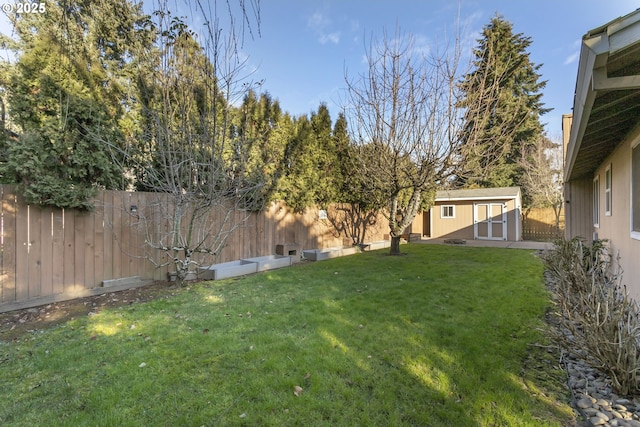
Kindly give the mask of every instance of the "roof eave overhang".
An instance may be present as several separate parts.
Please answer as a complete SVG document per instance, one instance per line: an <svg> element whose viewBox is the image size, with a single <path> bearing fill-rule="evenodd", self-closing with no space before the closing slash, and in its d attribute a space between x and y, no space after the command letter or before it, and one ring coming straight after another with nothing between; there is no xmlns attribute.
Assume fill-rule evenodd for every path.
<svg viewBox="0 0 640 427"><path fill-rule="evenodd" d="M640 40L640 8L634 12L624 17L619 18L586 34L583 38L581 50L573 109L573 118L569 141L567 147L564 172L565 182L573 178L572 174L576 159L579 153L584 133L589 121L596 96L601 91L636 89L640 89L640 75L617 77L607 77L607 63L610 56L635 44Z"/></svg>
<svg viewBox="0 0 640 427"><path fill-rule="evenodd" d="M599 35L583 41L581 49L579 66L573 110L573 117L565 164L565 181L571 180L571 174L591 112L596 95L596 91L593 86L593 75L594 69L600 69L606 66L606 60L608 56L609 48L609 42L608 37L604 32Z"/></svg>
<svg viewBox="0 0 640 427"><path fill-rule="evenodd" d="M445 201L468 201L475 200L479 201L502 200L512 200L517 199L517 196L510 195L506 195L502 196L497 195L495 196L487 196L473 197L469 196L465 197L438 197L434 200L438 202Z"/></svg>
<svg viewBox="0 0 640 427"><path fill-rule="evenodd" d="M486 195L465 195L461 196L451 195L437 197L433 200L437 202L456 201L480 201L503 200L518 200L521 196L521 192L519 188L515 193L502 194Z"/></svg>

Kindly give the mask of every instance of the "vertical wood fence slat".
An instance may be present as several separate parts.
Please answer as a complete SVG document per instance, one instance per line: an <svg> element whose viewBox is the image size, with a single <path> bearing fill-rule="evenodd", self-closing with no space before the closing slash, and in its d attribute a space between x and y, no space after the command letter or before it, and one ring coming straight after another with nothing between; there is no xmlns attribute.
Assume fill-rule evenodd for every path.
<svg viewBox="0 0 640 427"><path fill-rule="evenodd" d="M2 197L2 263L0 273L0 287L2 285L1 302L12 302L16 301L16 273L15 269L16 263L16 214L17 204L15 190L10 187L3 186L1 193Z"/></svg>
<svg viewBox="0 0 640 427"><path fill-rule="evenodd" d="M122 193L116 192L112 192L113 196L112 203L112 230L114 239L112 251L112 260L113 278L126 277L122 268L122 260L123 242L121 218L121 212L123 204L122 197Z"/></svg>
<svg viewBox="0 0 640 427"><path fill-rule="evenodd" d="M41 268L40 283L40 288L42 295L49 295L53 294L53 224L52 220L53 216L53 208L41 208L41 214L40 231L41 245L39 253L39 259Z"/></svg>
<svg viewBox="0 0 640 427"><path fill-rule="evenodd" d="M86 213L75 213L74 232L74 257L75 261L74 270L74 278L73 287L74 291L78 291L84 288L86 283L85 270L85 259L86 255L84 245L85 247L85 231L88 231L86 227Z"/></svg>
<svg viewBox="0 0 640 427"><path fill-rule="evenodd" d="M17 195L16 213L16 252L15 256L16 290L16 301L22 301L28 299L29 295L29 274L28 267L29 255L28 251L29 247L29 211L30 209L21 197Z"/></svg>
<svg viewBox="0 0 640 427"><path fill-rule="evenodd" d="M172 217L175 212L175 207L169 201L169 195L158 196L155 208L156 213L154 217L160 225L157 226L158 234L154 238L158 239L161 235L170 236L172 228L172 224L168 221L163 221L163 212L166 212L167 217ZM169 262L167 254L162 253L158 254L158 251L154 251L153 256L158 256L160 259L161 265ZM171 245L170 237L163 244ZM174 267L167 265L167 268L170 272ZM154 228L156 227L154 223Z"/></svg>
<svg viewBox="0 0 640 427"><path fill-rule="evenodd" d="M95 272L95 252L96 220L96 215L92 212L85 215L85 225L84 242L85 264L84 275L85 273L84 288L91 289L98 285L101 281L96 281Z"/></svg>
<svg viewBox="0 0 640 427"><path fill-rule="evenodd" d="M74 291L75 283L75 266L76 262L75 255L75 211L68 209L64 210L64 249L63 282L63 292L67 292Z"/></svg>
<svg viewBox="0 0 640 427"><path fill-rule="evenodd" d="M117 209L115 213L119 218L120 228L119 234L121 245L119 254L120 256L120 266L121 270L120 277L131 277L130 267L131 267L130 263L131 259L130 255L131 251L131 233L129 228L130 218L129 210L131 205L130 200L130 195L126 193L119 193L120 201L117 205Z"/></svg>
<svg viewBox="0 0 640 427"><path fill-rule="evenodd" d="M69 256L65 250L64 233L64 210L55 208L57 209L52 209L52 244L51 248L52 270L52 294L54 295L64 292L64 262L65 256Z"/></svg>
<svg viewBox="0 0 640 427"><path fill-rule="evenodd" d="M41 296L41 278L42 274L41 263L41 248L42 244L41 227L42 208L31 206L29 210L28 221L29 236L28 241L28 273L29 281L28 298L34 298Z"/></svg>
<svg viewBox="0 0 640 427"><path fill-rule="evenodd" d="M145 251L144 245L145 245L144 233L140 225L140 220L138 216L134 217L135 226L134 226L137 238L137 275L140 277L153 277L153 275L149 268L149 263L144 259ZM147 204L146 198L144 194L139 194L138 207L140 209Z"/></svg>
<svg viewBox="0 0 640 427"><path fill-rule="evenodd" d="M113 191L105 191L102 196L103 204L101 211L104 225L103 252L103 280L107 280L114 279L113 262L114 240L114 233L112 225L113 219Z"/></svg>
<svg viewBox="0 0 640 427"><path fill-rule="evenodd" d="M102 281L104 280L104 261L105 257L104 252L104 240L105 236L104 217L104 200L105 194L103 192L97 195L98 202L96 204L96 212L93 213L94 228L93 257L93 280L94 286L100 286Z"/></svg>
<svg viewBox="0 0 640 427"><path fill-rule="evenodd" d="M133 205L137 207L136 197L135 193L127 193L125 205L121 211L123 218L123 227L129 231L126 233L127 241L123 262L126 267L124 271L125 273L125 277L130 277L137 274L137 267L133 264L138 261L136 247L136 234L134 226L136 217L131 211Z"/></svg>

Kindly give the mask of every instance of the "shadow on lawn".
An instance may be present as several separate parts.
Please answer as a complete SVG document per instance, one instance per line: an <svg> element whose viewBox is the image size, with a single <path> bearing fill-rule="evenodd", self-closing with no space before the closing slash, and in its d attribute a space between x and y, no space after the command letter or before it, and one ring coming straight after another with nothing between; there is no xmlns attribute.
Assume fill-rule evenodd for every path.
<svg viewBox="0 0 640 427"><path fill-rule="evenodd" d="M456 282L454 291L446 278L439 285L434 278L416 277L400 268L394 282L363 287L364 279L339 292L348 296L336 301L336 294L327 295L327 311L332 313L333 320L319 329L321 336L346 360L345 364L357 366L362 372L357 381L346 379L350 387L356 387L363 391L374 390L368 398L371 406L390 407L394 404L398 423L410 425L535 425L540 422L554 422L565 425L574 425L572 412L567 406L547 396L545 388L549 383L537 383L535 378L525 377L523 363L540 364L527 358L536 358L535 351L546 352L530 345L532 339L540 339L529 325L517 325L515 330L504 329L500 319L518 317L527 298L510 305L508 295L497 295L497 298L508 298L502 304L484 300L483 292L467 288L476 281ZM560 383L554 392L562 393ZM496 316L497 306L503 312Z"/></svg>
<svg viewBox="0 0 640 427"><path fill-rule="evenodd" d="M211 419L232 424L347 422L356 420L364 425L534 425L549 422L568 425L571 415L545 395L544 384L523 381L522 370L528 344L539 337L529 323L506 323L512 319L532 318L526 289L495 290L493 282L503 283L493 272L485 282L477 277L485 269L496 268L486 261L506 262L484 248L421 248L405 257L394 259L375 253L247 277L240 280L200 284L192 290L180 290L181 298L153 302L152 310L140 311L135 307L96 315L87 325L85 350L97 355L120 348L108 356L129 361L121 366L100 365L97 374L113 378L125 378L133 367L137 375L150 374L142 388L130 383L117 384L122 402L153 407L155 411L172 406L172 400L193 397L186 405L205 408L191 414L194 419L182 419L146 409L145 421L169 420L189 424ZM507 277L523 267L516 264L504 267ZM424 253L429 253L429 266L414 262ZM155 397L144 395L144 386L163 393ZM450 260L452 250L464 255L464 262ZM297 384L305 388L301 397L292 393ZM356 268L360 275L346 274ZM391 263L396 274L388 275ZM90 402L98 397L84 396ZM521 271L520 276L536 273Z"/></svg>
<svg viewBox="0 0 640 427"><path fill-rule="evenodd" d="M522 376L521 367L511 366L496 368L492 353L468 358L468 352L457 350L462 343L451 344L455 336L443 336L439 339L416 332L416 325L402 328L380 325L376 322L362 327L362 332L356 337L348 332L344 337L323 328L320 333L335 350L348 360L346 364L357 366L362 372L357 381L350 378L343 379L349 387L356 387L363 391L376 390L368 396L369 405L384 408L394 401L399 423L407 425L533 425L516 420L533 420L541 415L539 408L530 412L526 402L537 400L550 418L560 420L558 405L539 391L540 387L533 387L528 391ZM395 317L386 316L387 324L396 322L400 326L404 320L402 314ZM354 321L347 316L338 316L337 321L349 323ZM385 334L393 336L393 341L386 345ZM397 339L402 335L406 335L405 339ZM522 399L525 403L513 403Z"/></svg>

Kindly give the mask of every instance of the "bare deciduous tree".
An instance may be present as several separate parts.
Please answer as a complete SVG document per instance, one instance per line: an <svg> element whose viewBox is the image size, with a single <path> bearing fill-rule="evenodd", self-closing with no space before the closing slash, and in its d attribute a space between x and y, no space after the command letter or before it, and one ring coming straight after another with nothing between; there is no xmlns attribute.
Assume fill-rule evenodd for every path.
<svg viewBox="0 0 640 427"><path fill-rule="evenodd" d="M555 143L543 136L536 143L525 150L520 164L522 172L520 183L527 197L524 204L527 208L540 207L550 207L554 210L556 231L559 236L560 218L563 202L562 161L562 147L561 143Z"/></svg>
<svg viewBox="0 0 640 427"><path fill-rule="evenodd" d="M242 139L230 132L232 105L256 86L246 78L245 60L238 53L246 31L251 31L259 20L257 0L242 0L227 2L226 23L222 23L216 7L197 1L186 4L187 8L205 22L195 29L189 26L183 17L177 17L164 0L157 3L154 15L156 20L157 40L138 79L143 127L140 137L120 156L135 176L137 187L158 194L156 203L137 212L138 226L144 230L149 259L157 265L174 265L179 283L204 262L212 263L224 247L229 235L245 224L252 212L260 209L257 193L262 183L248 181L245 171L247 161Z"/></svg>
<svg viewBox="0 0 640 427"><path fill-rule="evenodd" d="M457 109L460 51L457 41L452 49L436 50L430 48L426 50L417 45L416 38L397 29L391 37L385 33L381 41L370 41L366 57L368 69L354 79L347 76L347 93L345 113L349 121L353 141L357 144L358 173L363 174L364 190L382 195L386 205L385 210L389 223L392 255L400 254L400 238L430 196L453 175L459 140L460 117Z"/></svg>

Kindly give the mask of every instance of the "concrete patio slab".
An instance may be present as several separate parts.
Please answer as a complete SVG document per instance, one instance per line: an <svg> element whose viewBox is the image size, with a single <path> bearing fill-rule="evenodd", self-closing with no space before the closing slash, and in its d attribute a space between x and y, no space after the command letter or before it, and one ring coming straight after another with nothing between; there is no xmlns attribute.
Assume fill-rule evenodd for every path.
<svg viewBox="0 0 640 427"><path fill-rule="evenodd" d="M466 243L459 245L462 246L485 247L512 248L513 249L542 250L549 250L553 248L553 243L549 242L523 241L507 241L485 240L466 240ZM447 244L444 239L422 239L412 241L412 243L427 244Z"/></svg>

